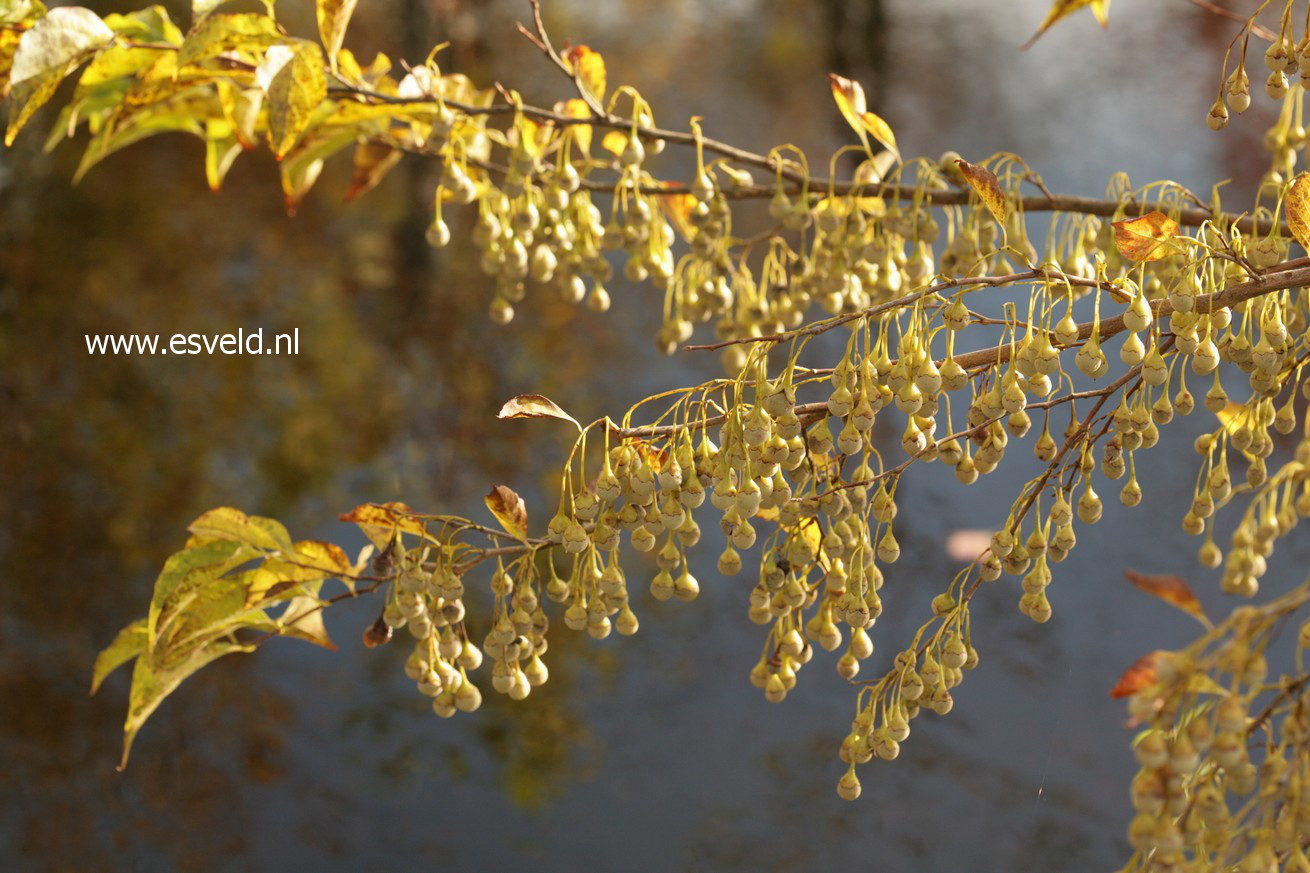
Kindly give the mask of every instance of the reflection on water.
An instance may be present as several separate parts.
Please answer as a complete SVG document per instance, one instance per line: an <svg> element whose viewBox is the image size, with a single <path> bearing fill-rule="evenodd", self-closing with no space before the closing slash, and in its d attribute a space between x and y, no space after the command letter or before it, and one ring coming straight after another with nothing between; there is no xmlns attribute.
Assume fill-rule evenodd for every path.
<svg viewBox="0 0 1310 873"><path fill-rule="evenodd" d="M121 153L73 190L66 186L77 157L66 148L44 158L31 135L4 157L0 233L0 555L7 570L0 633L1 854L32 870L362 869L400 862L468 869L597 867L808 870L884 861L890 869L1110 869L1122 855L1131 762L1109 685L1141 651L1187 640L1188 621L1123 589L1122 566L1202 576L1174 523L1144 531L1140 514L1115 513L1084 535L1051 589L1056 619L1039 629L1016 613L1017 585L1001 583L974 607L982 667L959 689L949 718L924 716L897 764L869 769L860 803L838 801L836 748L853 710L853 694L828 665L814 667L783 707L769 706L745 680L761 637L745 616L744 582L717 580L709 541L695 570L706 590L696 605L642 603L643 632L631 640L554 637L550 683L521 705L492 696L477 716L439 722L401 674L402 646L365 653L357 639L377 607L344 603L328 616L339 654L285 642L203 672L151 720L127 774L114 773L126 684L120 675L95 699L85 695L93 653L145 604L154 573L200 510L225 503L285 519L296 534L356 542L333 517L361 500L391 499L478 516L489 483L514 482L539 520L548 512L549 472L569 438L540 422L497 423L493 411L512 393L542 391L584 419L620 410L645 394L718 372L713 359L656 357L647 338L659 304L648 289L623 289L604 319L531 297L507 329L484 318L489 296L472 260L453 246L438 258L422 244L432 181L429 167L406 163L363 201L342 207L340 165L290 222L282 213L273 169L265 157L240 161L221 198L207 195L196 144L166 139ZM829 105L824 74L834 66L865 78L908 153L1019 151L1058 189L1095 194L1116 168L1204 187L1229 175L1248 185L1255 174L1232 137L1198 141L1211 54L1140 52L1164 38L1167 12L1141 8L1103 39L1089 22L1070 21L1025 55L1013 52L1046 3L746 0L727 2L547 3L556 31L604 51L612 80L637 83L668 125L700 113L714 136L759 145L793 140L816 155L830 152L846 133ZM950 528L988 526L1025 472L1008 458L1003 478L961 492L950 475L928 469L902 486L903 558L889 575L874 671L917 624L936 585L954 570L939 548ZM406 44L412 58L443 37L453 39L448 64L555 98L555 85L510 27L520 3L378 3L361 12L354 37L364 49ZM88 358L83 332L211 332L300 328L299 358ZM1181 513L1193 460L1160 452L1144 481L1148 513ZM1122 90L1129 62L1158 87L1129 98ZM1173 38L1213 42L1224 34L1209 25ZM631 579L654 570L634 559Z"/></svg>

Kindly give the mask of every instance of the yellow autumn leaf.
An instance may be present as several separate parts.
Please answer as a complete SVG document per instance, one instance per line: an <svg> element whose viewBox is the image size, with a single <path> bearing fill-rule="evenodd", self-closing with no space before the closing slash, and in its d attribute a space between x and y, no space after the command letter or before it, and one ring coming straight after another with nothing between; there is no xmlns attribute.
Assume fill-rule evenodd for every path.
<svg viewBox="0 0 1310 873"><path fill-rule="evenodd" d="M1294 179L1289 187L1284 200L1284 207L1288 225L1294 237L1306 250L1310 252L1310 173L1303 172Z"/></svg>
<svg viewBox="0 0 1310 873"><path fill-rule="evenodd" d="M335 70L337 55L342 46L346 29L355 8L357 0L316 0L316 10L318 27L323 46Z"/></svg>
<svg viewBox="0 0 1310 873"><path fill-rule="evenodd" d="M1048 30L1057 22L1085 7L1090 7L1099 24L1104 28L1108 26L1108 11L1111 0L1055 0L1037 31L1021 48L1025 50L1030 47Z"/></svg>
<svg viewBox="0 0 1310 873"><path fill-rule="evenodd" d="M1152 262L1179 252L1179 247L1172 241L1180 226L1162 212L1154 211L1138 218L1112 222L1116 248L1125 259L1136 262Z"/></svg>
<svg viewBox="0 0 1310 873"><path fill-rule="evenodd" d="M1006 214L1006 202L1005 195L995 174L985 168L957 158L957 164L969 185L978 195L980 199L999 224L1004 226Z"/></svg>
<svg viewBox="0 0 1310 873"><path fill-rule="evenodd" d="M628 135L616 130L612 130L607 132L602 140L602 147L613 154L617 157L622 155L628 144Z"/></svg>
<svg viewBox="0 0 1310 873"><path fill-rule="evenodd" d="M899 153L894 134L889 124L878 115L870 111L865 111L860 117L861 123L865 130L878 142L899 159Z"/></svg>
<svg viewBox="0 0 1310 873"><path fill-rule="evenodd" d="M691 212L698 201L694 196L688 193L672 193L667 195L659 195L659 202L662 209L668 217L681 237L685 240L690 240L695 233L695 229L690 220Z"/></svg>
<svg viewBox="0 0 1310 873"><path fill-rule="evenodd" d="M422 537L428 536L426 528L421 515L415 512L407 505L401 502L389 502L384 504L368 503L359 505L349 512L339 515L339 521L356 523L377 549L386 549L394 534L410 534Z"/></svg>
<svg viewBox="0 0 1310 873"><path fill-rule="evenodd" d="M825 572L830 569L830 562L822 547L822 529L816 519L804 519L800 523L797 533L802 539L820 566Z"/></svg>
<svg viewBox="0 0 1310 873"><path fill-rule="evenodd" d="M541 132L543 125L539 124L531 119L524 117L517 122L515 128L516 134L527 154L534 158L540 157L542 151Z"/></svg>
<svg viewBox="0 0 1310 873"><path fill-rule="evenodd" d="M569 65L578 82L598 101L604 100L606 88L606 70L603 56L586 45L579 45L565 50L562 57Z"/></svg>
<svg viewBox="0 0 1310 873"><path fill-rule="evenodd" d="M583 100L576 98L555 104L554 110L557 114L574 118L582 119L591 117L591 111ZM568 127L583 152L589 156L592 137L592 126L588 124L573 124Z"/></svg>
<svg viewBox="0 0 1310 873"><path fill-rule="evenodd" d="M859 136L866 152L870 151L868 144L867 131L862 118L867 111L866 99L862 86L857 82L830 72L829 77L833 97L842 115Z"/></svg>

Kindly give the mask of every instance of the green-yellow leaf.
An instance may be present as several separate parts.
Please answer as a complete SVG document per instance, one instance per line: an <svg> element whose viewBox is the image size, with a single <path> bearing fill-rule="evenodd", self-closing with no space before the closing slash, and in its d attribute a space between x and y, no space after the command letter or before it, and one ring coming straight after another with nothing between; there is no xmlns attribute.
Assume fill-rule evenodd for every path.
<svg viewBox="0 0 1310 873"><path fill-rule="evenodd" d="M317 0L316 8L318 27L323 46L334 70L336 69L336 56L342 46L346 29L358 0Z"/></svg>
<svg viewBox="0 0 1310 873"><path fill-rule="evenodd" d="M106 25L118 35L139 42L159 43L180 46L183 40L183 33L171 19L166 9L160 5L154 5L126 14L112 14L104 16Z"/></svg>
<svg viewBox="0 0 1310 873"><path fill-rule="evenodd" d="M121 665L144 653L147 647L146 619L138 619L122 629L111 644L99 653L95 662L90 693L94 695L106 677Z"/></svg>
<svg viewBox="0 0 1310 873"><path fill-rule="evenodd" d="M61 69L33 79L29 79L17 84L11 83L7 97L9 107L8 122L5 138L5 146L12 145L17 135L40 107L46 103L54 94L62 81L65 71Z"/></svg>
<svg viewBox="0 0 1310 873"><path fill-rule="evenodd" d="M284 40L284 35L273 18L259 13L213 14L200 20L187 35L179 52L178 63L179 68L213 58L225 52L239 49L249 54L256 54L261 50Z"/></svg>
<svg viewBox="0 0 1310 873"><path fill-rule="evenodd" d="M1310 173L1303 172L1292 181L1284 198L1284 208L1289 228L1295 238L1306 250L1310 252Z"/></svg>
<svg viewBox="0 0 1310 873"><path fill-rule="evenodd" d="M528 521L525 503L519 495L507 486L495 485L484 499L488 508L501 524L506 532L518 539L525 541Z"/></svg>
<svg viewBox="0 0 1310 873"><path fill-rule="evenodd" d="M236 541L260 550L291 553L293 549L292 542L285 527L274 519L248 515L232 507L220 507L207 512L195 520L187 529L200 538Z"/></svg>
<svg viewBox="0 0 1310 873"><path fill-rule="evenodd" d="M581 431L581 426L578 421L568 414L547 397L537 394L525 394L515 396L505 403L497 415L499 419L514 418L553 418L565 420L574 424Z"/></svg>
<svg viewBox="0 0 1310 873"><path fill-rule="evenodd" d="M1037 31L1022 48L1026 50L1057 22L1085 7L1090 7L1099 24L1104 28L1108 25L1108 11L1111 0L1056 0L1048 11L1046 17Z"/></svg>
<svg viewBox="0 0 1310 873"><path fill-rule="evenodd" d="M229 0L192 0L192 18L193 22L198 22L206 16L210 15L214 10Z"/></svg>
<svg viewBox="0 0 1310 873"><path fill-rule="evenodd" d="M1006 214L1006 201L1004 193L996 176L984 167L972 164L962 159L957 159L957 164L968 183L998 223L1004 226Z"/></svg>
<svg viewBox="0 0 1310 873"><path fill-rule="evenodd" d="M206 125L205 137L206 151L206 178L211 191L218 193L221 189L223 180L238 155L244 150L231 123L225 120L209 120Z"/></svg>
<svg viewBox="0 0 1310 873"><path fill-rule="evenodd" d="M157 660L168 663L188 658L192 651L253 621L258 621L265 617L262 611L248 606L248 591L259 570L247 570L222 576L195 590L182 609L177 612L176 618L160 636L151 655Z"/></svg>
<svg viewBox="0 0 1310 873"><path fill-rule="evenodd" d="M313 113L327 96L327 85L322 52L318 45L301 41L294 46L292 55L273 78L268 89L268 123L270 144L277 159L282 159L299 140L307 127Z"/></svg>
<svg viewBox="0 0 1310 873"><path fill-rule="evenodd" d="M74 184L78 183L91 168L110 155L146 137L167 132L185 132L204 138L203 126L190 114L199 107L180 105L172 108L157 107L149 111L130 113L127 118L116 125L105 125L89 142L73 178Z"/></svg>
<svg viewBox="0 0 1310 873"><path fill-rule="evenodd" d="M195 543L168 558L156 582L147 617L147 641L152 650L169 624L200 590L230 570L256 557L257 552L250 547L229 539L210 539Z"/></svg>
<svg viewBox="0 0 1310 873"><path fill-rule="evenodd" d="M50 11L23 34L14 57L10 75L11 84L16 85L29 80L39 79L58 72L61 78L69 67L83 59L85 55L110 43L115 34L97 14L83 7L58 7Z"/></svg>
<svg viewBox="0 0 1310 873"><path fill-rule="evenodd" d="M156 664L148 655L137 658L133 675L128 714L125 725L123 754L118 770L123 770L126 766L135 736L160 703L189 676L218 658L231 653L254 651L255 645L219 640L200 648L183 661L166 665Z"/></svg>

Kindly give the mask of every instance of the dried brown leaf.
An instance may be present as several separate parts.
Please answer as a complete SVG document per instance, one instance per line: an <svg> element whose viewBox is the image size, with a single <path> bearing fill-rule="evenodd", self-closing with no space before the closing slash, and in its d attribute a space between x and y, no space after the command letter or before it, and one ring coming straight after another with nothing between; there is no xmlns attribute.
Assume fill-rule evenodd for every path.
<svg viewBox="0 0 1310 873"><path fill-rule="evenodd" d="M508 534L525 541L528 521L526 507L522 498L508 486L495 485L484 499L488 508L501 524Z"/></svg>
<svg viewBox="0 0 1310 873"><path fill-rule="evenodd" d="M1006 199L997 177L991 171L962 159L957 159L956 162L971 188L976 192L983 203L998 223L1004 225L1006 213Z"/></svg>
<svg viewBox="0 0 1310 873"><path fill-rule="evenodd" d="M581 426L579 422L548 398L538 394L525 394L515 396L505 403L497 415L499 419L514 418L555 418L571 422L581 431Z"/></svg>
<svg viewBox="0 0 1310 873"><path fill-rule="evenodd" d="M1179 247L1173 240L1179 228L1177 223L1161 212L1155 211L1137 218L1113 222L1116 248L1123 257L1133 262L1152 262L1179 252Z"/></svg>

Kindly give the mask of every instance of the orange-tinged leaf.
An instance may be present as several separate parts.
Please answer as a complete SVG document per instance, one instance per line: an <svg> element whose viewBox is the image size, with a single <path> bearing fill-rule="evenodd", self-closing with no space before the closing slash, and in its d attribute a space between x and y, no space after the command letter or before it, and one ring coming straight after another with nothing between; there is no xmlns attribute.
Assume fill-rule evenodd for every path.
<svg viewBox="0 0 1310 873"><path fill-rule="evenodd" d="M521 540L526 540L527 522L527 513L525 503L519 495L507 486L495 485L484 499L488 508L509 534Z"/></svg>
<svg viewBox="0 0 1310 873"><path fill-rule="evenodd" d="M1136 587L1180 609L1195 618L1207 627L1212 626L1195 594L1181 577L1171 574L1144 574L1128 569L1125 573L1126 578Z"/></svg>
<svg viewBox="0 0 1310 873"><path fill-rule="evenodd" d="M1294 237L1306 250L1310 252L1310 173L1303 172L1292 181L1284 199L1284 207L1288 225Z"/></svg>
<svg viewBox="0 0 1310 873"><path fill-rule="evenodd" d="M995 174L985 168L957 158L957 164L969 185L978 195L980 199L998 223L1005 225L1006 207L1005 195Z"/></svg>
<svg viewBox="0 0 1310 873"><path fill-rule="evenodd" d="M514 418L555 418L571 422L581 431L581 424L547 397L537 394L524 394L515 396L505 403L497 415L499 419Z"/></svg>
<svg viewBox="0 0 1310 873"><path fill-rule="evenodd" d="M268 559L255 571L247 588L247 606L252 606L280 595L307 582L319 582L330 577L343 577L351 574L351 565L345 553L335 544L318 541L300 541L295 543L291 554Z"/></svg>
<svg viewBox="0 0 1310 873"><path fill-rule="evenodd" d="M606 88L606 70L603 57L586 44L568 48L563 53L563 58L570 66L575 77L587 91L599 101L604 100Z"/></svg>
<svg viewBox="0 0 1310 873"><path fill-rule="evenodd" d="M675 193L659 196L659 202L662 208L682 238L689 241L695 233L695 229L690 220L691 212L697 202L696 198L688 193Z"/></svg>
<svg viewBox="0 0 1310 873"><path fill-rule="evenodd" d="M1115 699L1129 697L1153 685L1156 680L1156 664L1163 651L1157 650L1148 653L1140 658L1122 674L1120 678L1110 691L1110 696Z"/></svg>
<svg viewBox="0 0 1310 873"><path fill-rule="evenodd" d="M400 151L384 144L363 142L357 145L354 155L354 170L351 183L345 195L345 200L349 201L373 189L383 177L400 159L402 155Z"/></svg>
<svg viewBox="0 0 1310 873"><path fill-rule="evenodd" d="M1136 262L1146 262L1155 261L1179 252L1178 246L1172 241L1178 230L1178 224L1159 210L1137 218L1112 222L1116 248L1125 259Z"/></svg>
<svg viewBox="0 0 1310 873"><path fill-rule="evenodd" d="M1023 46L1025 50L1030 47L1048 30L1057 22L1085 7L1090 7L1099 24L1104 28L1108 25L1108 11L1111 0L1055 0L1038 30Z"/></svg>

